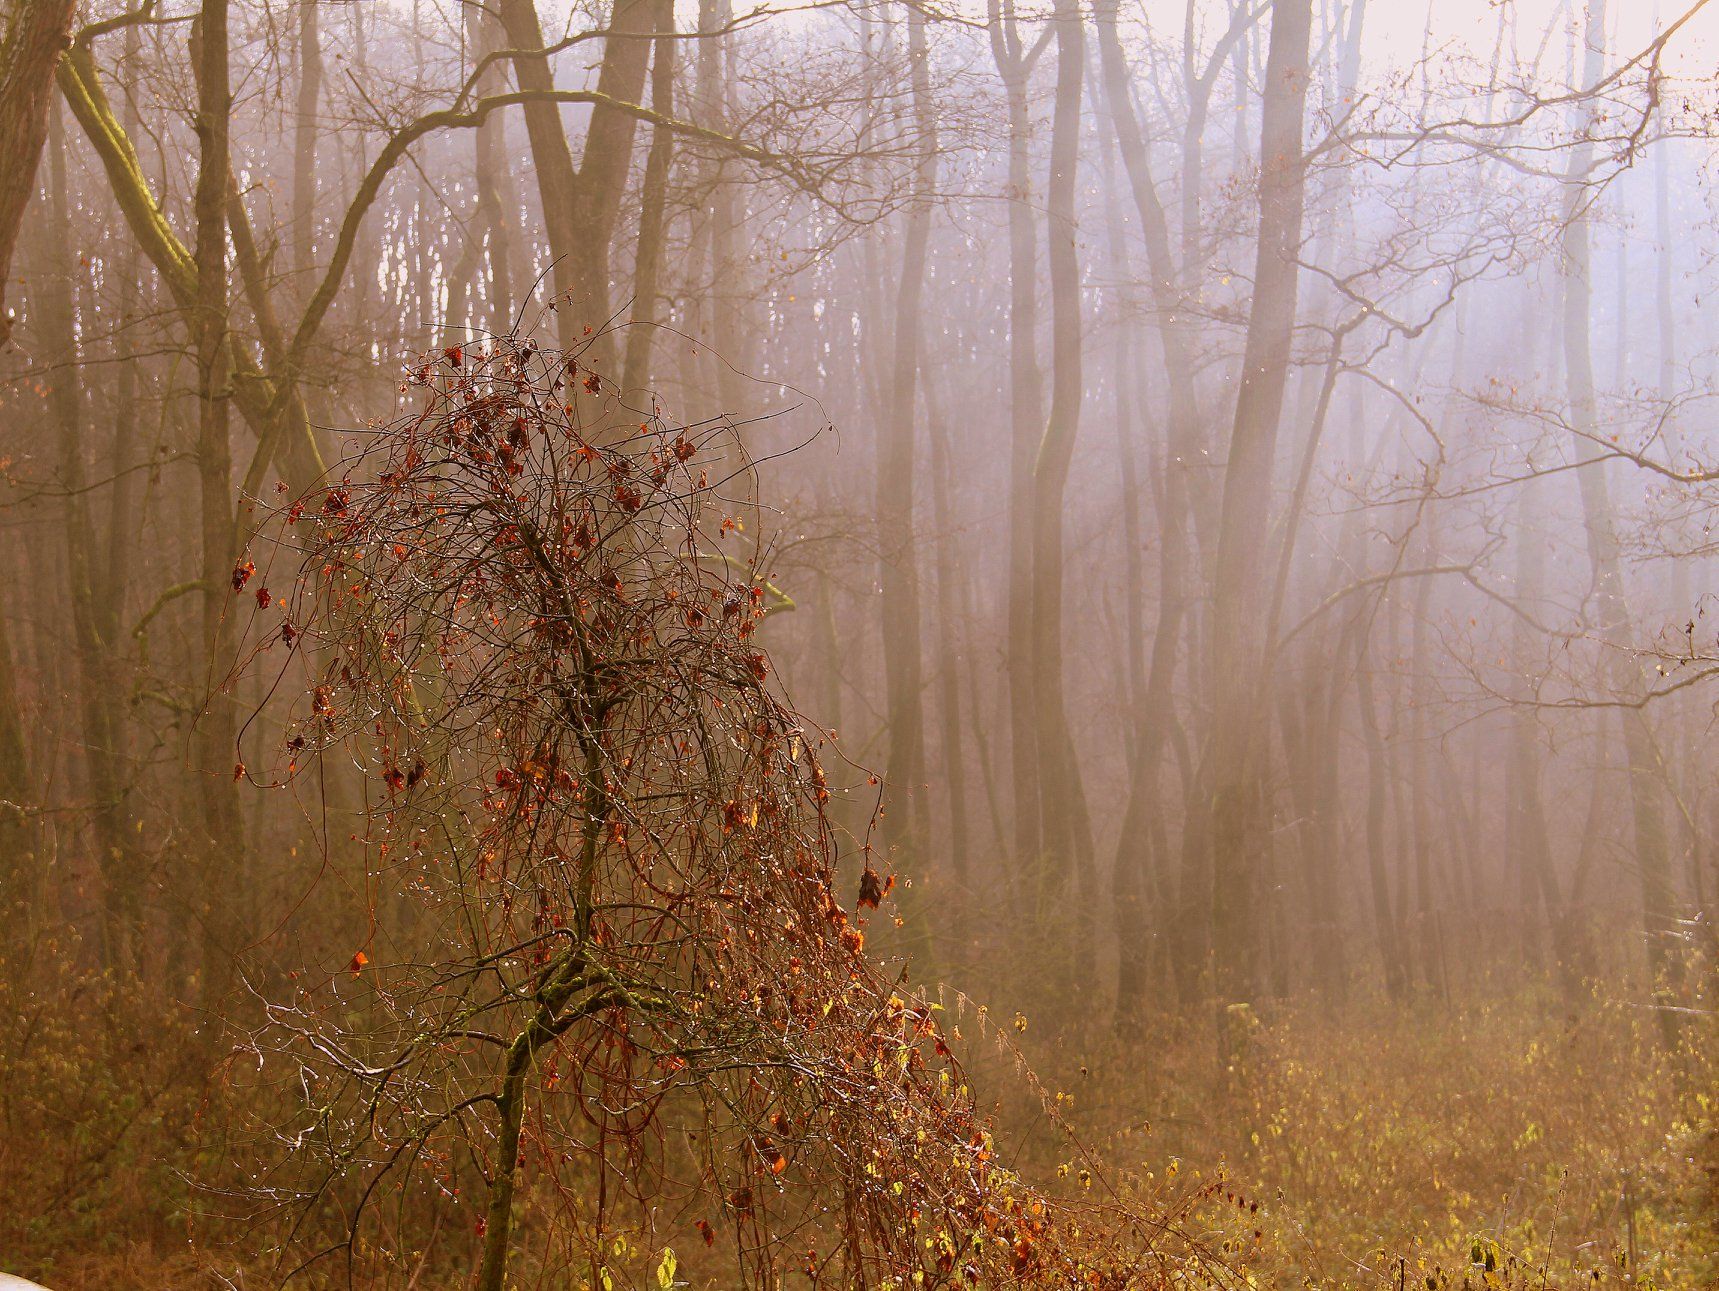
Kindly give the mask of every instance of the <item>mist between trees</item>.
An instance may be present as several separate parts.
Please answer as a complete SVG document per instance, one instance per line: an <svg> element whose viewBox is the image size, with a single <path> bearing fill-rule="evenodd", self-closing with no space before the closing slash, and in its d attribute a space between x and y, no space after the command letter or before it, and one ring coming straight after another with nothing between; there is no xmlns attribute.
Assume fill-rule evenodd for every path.
<svg viewBox="0 0 1719 1291"><path fill-rule="evenodd" d="M1588 0L1056 0L735 5L731 0L2 0L0 14L0 1152L0 1269L62 1287L1710 1286L1719 1275L1718 788L1709 754L1719 683L1712 526L1717 509L1713 63L1719 6Z"/></svg>

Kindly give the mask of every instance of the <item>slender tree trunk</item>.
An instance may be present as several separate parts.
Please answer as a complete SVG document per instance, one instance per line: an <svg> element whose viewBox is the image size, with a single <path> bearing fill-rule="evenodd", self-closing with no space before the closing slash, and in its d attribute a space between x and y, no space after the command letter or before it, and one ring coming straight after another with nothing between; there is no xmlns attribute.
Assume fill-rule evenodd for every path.
<svg viewBox="0 0 1719 1291"><path fill-rule="evenodd" d="M1213 863L1212 936L1223 997L1245 1000L1257 986L1259 966L1264 753L1262 702L1253 683L1261 666L1257 602L1274 463L1295 316L1305 188L1302 158L1302 136L1311 24L1311 0L1279 0L1273 7L1261 133L1260 218L1252 303L1226 471L1215 569L1211 672L1213 695L1211 830Z"/></svg>
<svg viewBox="0 0 1719 1291"><path fill-rule="evenodd" d="M1080 773L1066 714L1063 644L1064 620L1064 510L1066 490L1083 400L1082 316L1075 212L1084 67L1084 22L1076 0L1058 0L1052 21L1056 24L1057 68L1047 203L1052 324L1052 386L1049 416L1033 468L1033 663L1041 813L1048 878L1053 890L1074 884L1081 932L1077 933L1077 955L1086 958L1091 953L1092 851Z"/></svg>
<svg viewBox="0 0 1719 1291"><path fill-rule="evenodd" d="M473 143L475 197L471 217L456 232L462 248L448 272L448 305L445 317L436 321L447 330L449 344L469 339L472 328L503 332L511 328L514 313L510 202L504 200L505 172L505 115L494 111L475 129ZM474 63L505 47L507 39L493 13L472 0L464 8L466 46ZM502 93L506 87L500 66L493 64L479 77L481 94ZM487 262L488 292L473 308L473 292L483 286L483 269Z"/></svg>
<svg viewBox="0 0 1719 1291"><path fill-rule="evenodd" d="M1152 924L1147 908L1148 874L1162 856L1152 818L1160 812L1160 764L1169 720L1169 687L1175 668L1181 598L1182 513L1185 496L1178 488L1173 504L1166 463L1159 532L1159 612L1152 645L1152 671L1147 662L1143 517L1147 501L1140 477L1134 438L1146 424L1145 399L1132 320L1133 302L1125 288L1117 293L1112 373L1119 476L1121 486L1127 715L1122 736L1129 784L1110 877L1114 929L1118 950L1116 1025L1124 1026L1143 1006L1149 980ZM1098 103L1110 129L1102 155L1102 180L1106 197L1107 273L1118 284L1129 281L1130 273L1117 194L1113 146L1118 132L1111 103L1116 88L1112 79L1096 76L1089 93Z"/></svg>
<svg viewBox="0 0 1719 1291"><path fill-rule="evenodd" d="M84 375L76 329L78 271L70 239L58 235L42 238L49 272L36 297L44 342L57 359L50 382L49 400L60 441L60 485L64 491L63 514L67 581L71 612L84 775L90 806L91 837L101 880L99 953L105 967L126 976L135 970L137 907L134 872L125 837L114 684L108 655L116 644L102 635L101 597L108 592L95 557L96 536L86 479L82 387ZM74 215L68 198L66 144L62 115L57 104L50 110L48 229L63 230L73 227Z"/></svg>
<svg viewBox="0 0 1719 1291"><path fill-rule="evenodd" d="M477 1291L503 1291L512 1250L513 1209L520 1139L525 1111L526 1077L535 1058L535 1046L523 1035L509 1049L509 1060L496 1101L498 1128L494 1173L488 1191L482 1256L476 1284Z"/></svg>
<svg viewBox="0 0 1719 1291"><path fill-rule="evenodd" d="M1432 801L1433 787L1426 762L1432 734L1428 727L1427 715L1434 698L1428 681L1434 666L1428 643L1433 578L1419 578L1412 607L1411 640L1411 672L1407 687L1409 696L1409 784L1412 855L1414 867L1414 948L1419 964L1423 984L1448 1003L1449 991L1443 972L1444 959L1435 901L1433 872L1435 843L1445 832L1434 827ZM1426 523L1423 564L1429 568L1437 563L1437 546L1430 518Z"/></svg>
<svg viewBox="0 0 1719 1291"><path fill-rule="evenodd" d="M1679 965L1675 953L1677 913L1662 812L1662 795L1654 739L1645 709L1634 705L1623 711L1622 718L1648 966L1662 1034L1670 1048L1680 1032L1669 994ZM1584 145L1575 149L1566 181L1567 203L1564 237L1563 328L1575 455L1592 457L1597 418L1590 335L1591 264L1588 174L1592 150ZM1604 464L1592 461L1577 472L1595 593L1598 635L1605 644L1610 682L1622 699L1639 699L1646 689L1641 663L1634 653L1633 629ZM1584 85L1596 84L1603 70L1604 0L1596 0L1588 9Z"/></svg>
<svg viewBox="0 0 1719 1291"><path fill-rule="evenodd" d="M716 368L716 392L727 415L741 417L747 403L745 377L752 367L751 334L745 316L749 290L741 241L742 186L726 175L728 167L718 160L707 200L708 205L712 284L712 317L722 348ZM709 39L705 100L712 127L727 132L734 121L735 39L727 34ZM723 32L735 22L732 0L709 0L710 26Z"/></svg>
<svg viewBox="0 0 1719 1291"><path fill-rule="evenodd" d="M511 329L522 302L517 298L530 277L528 266L516 264L521 252L515 227L519 219L519 204L508 159L506 115L494 112L478 129L474 179L478 190L478 206L486 236L489 291L488 307L483 316L491 330L499 335ZM507 33L491 7L480 10L478 49L485 57L506 48ZM497 93L505 91L504 68L497 64L488 73L485 93Z"/></svg>
<svg viewBox="0 0 1719 1291"><path fill-rule="evenodd" d="M1656 316L1658 343L1658 396L1665 413L1665 441L1669 458L1680 465L1684 454L1682 427L1672 406L1676 396L1678 356L1673 281L1673 236L1668 152L1673 145L1668 138L1656 145L1654 169L1656 241L1659 253L1655 256ZM1689 772L1702 764L1697 749L1697 725L1688 706L1680 702L1673 711L1675 755L1672 764L1686 773L1682 791L1690 806L1680 815L1684 826L1682 841L1690 893L1696 904L1696 925L1708 943L1715 966L1719 968L1719 930L1714 929L1703 862L1706 840L1701 829L1699 791ZM1692 624L1695 599L1690 587L1691 560L1679 558L1672 563L1671 580L1672 613Z"/></svg>
<svg viewBox="0 0 1719 1291"><path fill-rule="evenodd" d="M134 513L135 474L132 467L137 447L140 360L128 354L118 364L108 465L111 478L105 557L92 568L94 628L102 647L108 702L119 690L119 657L135 548ZM113 808L114 849L111 855L117 887L117 914L128 939L131 967L141 975L145 927L144 861L138 853L138 833L132 826L129 723L110 715L108 754L115 768L112 776L118 796ZM118 258L118 316L122 345L134 345L129 329L137 322L139 289L143 271L139 250L133 239ZM127 87L123 119L128 134L135 135L140 123L134 91ZM137 59L141 48L141 28L133 24L126 29L124 47L128 62Z"/></svg>
<svg viewBox="0 0 1719 1291"><path fill-rule="evenodd" d="M370 337L375 333L370 323L375 313L373 297L376 287L376 275L372 272L360 272L356 275L350 317L350 326L359 336ZM361 82L366 84L371 73L370 52L364 5L352 5L351 9L352 33L352 63ZM375 253L377 240L374 235L376 220L373 212L361 225L358 234L362 252ZM361 174L367 161L361 140L352 159L355 170Z"/></svg>
<svg viewBox="0 0 1719 1291"><path fill-rule="evenodd" d="M1308 645L1294 667L1285 664L1274 676L1278 699L1281 739L1296 822L1296 844L1301 868L1302 928L1305 936L1313 986L1327 1001L1340 1005L1346 996L1347 972L1337 868L1340 851L1340 735L1338 719L1349 672L1340 650Z"/></svg>
<svg viewBox="0 0 1719 1291"><path fill-rule="evenodd" d="M721 389L716 379L721 357L712 349L716 331L714 311L721 276L711 254L713 217L709 199L721 181L721 161L701 152L693 163L692 187L701 204L692 222L687 259L693 284L687 318L693 334L702 341L687 384L704 386L704 393L715 392L720 402ZM698 0L692 103L696 121L711 128L719 128L724 112L721 0ZM868 21L860 26L861 52L868 54L872 26ZM862 146L872 125L869 113L862 123ZM864 285L869 291L875 284L869 274ZM869 252L872 244L868 239L864 249Z"/></svg>
<svg viewBox="0 0 1719 1291"><path fill-rule="evenodd" d="M450 220L451 238L459 245L459 252L447 272L448 303L445 313L433 319L441 345L461 344L473 338L471 329L474 324L481 326L483 311L473 309L473 295L485 257L486 230L494 223L494 213L488 207L486 199L493 196L493 186L486 186L483 129L501 115L496 113L474 132L474 200L470 217L464 221ZM474 62L483 56L483 10L475 4L466 4L463 9L465 47Z"/></svg>
<svg viewBox="0 0 1719 1291"><path fill-rule="evenodd" d="M1160 811L1161 756L1169 713L1159 710L1169 702L1167 678L1162 696L1154 688L1146 660L1144 537L1141 520L1146 500L1141 486L1133 438L1144 419L1127 393L1131 331L1117 327L1115 409L1123 516L1125 599L1124 625L1128 707L1124 738L1129 787L1111 873L1114 929L1118 945L1117 1020L1136 1014L1146 999L1152 922L1147 907L1148 875L1160 858L1150 817ZM1158 635L1153 644L1154 663L1158 662L1169 604L1181 595L1178 585L1162 583L1164 552L1179 545L1179 539L1160 534L1161 579ZM1175 637L1167 642L1166 671L1174 671Z"/></svg>
<svg viewBox="0 0 1719 1291"><path fill-rule="evenodd" d="M1184 635L1195 639L1198 629L1188 591L1191 558L1187 535L1191 529L1198 545L1209 544L1216 526L1215 494L1210 486L1195 379L1196 366L1182 271L1176 264L1168 221L1152 175L1145 136L1133 106L1126 58L1121 44L1114 0L1099 0L1096 25L1107 110L1141 226L1167 393L1167 437L1159 559L1160 597L1147 686L1147 741L1160 740L1174 720L1171 691ZM1169 921L1178 989L1185 1001L1196 994L1209 947L1210 869L1209 822L1186 817L1175 918ZM1152 810L1147 802L1135 800L1136 787L1145 792L1162 747L1147 747L1132 784L1125 816L1137 820ZM1194 797L1202 790L1189 786L1188 805L1203 814ZM1197 230L1184 228L1184 242L1197 241Z"/></svg>
<svg viewBox="0 0 1719 1291"><path fill-rule="evenodd" d="M653 129L643 181L634 272L632 318L627 332L622 379L623 394L630 401L641 401L651 385L650 358L659 313L665 247L667 194L673 147L672 131L660 124ZM651 107L662 116L672 115L677 41L672 34L675 20L673 0L657 0L655 26L662 34L655 41L651 67Z"/></svg>
<svg viewBox="0 0 1719 1291"><path fill-rule="evenodd" d="M1357 657L1357 698L1368 757L1365 826L1367 863L1375 939L1379 947L1388 993L1394 1001L1406 996L1407 978L1401 931L1393 913L1385 831L1389 784L1394 764L1380 728L1374 691L1369 631L1361 631Z"/></svg>
<svg viewBox="0 0 1719 1291"><path fill-rule="evenodd" d="M1032 199L1028 82L1031 67L1021 41L1012 0L1003 0L990 9L990 33L994 59L1003 84L1008 117L1009 362L1010 408L1007 645L1005 656L1008 682L1014 860L1020 866L1035 864L1042 844L1033 639L1033 464L1042 427L1043 387L1037 348L1037 219Z"/></svg>
<svg viewBox="0 0 1719 1291"><path fill-rule="evenodd" d="M39 880L36 852L37 827L31 812L32 785L17 672L4 603L0 605L0 919L0 959L19 946L28 945L35 923L43 914L33 897Z"/></svg>
<svg viewBox="0 0 1719 1291"><path fill-rule="evenodd" d="M929 201L935 182L935 140L929 131L929 89L924 12L914 7L908 11L910 77L917 114L922 117L915 173L916 198L904 218L902 265L895 304L893 347L886 407L878 451L875 502L880 572L888 745L883 838L895 864L919 880L930 840L926 806L920 588L914 514L915 482L916 399L921 353L922 303L931 215ZM909 934L919 940L927 931L917 927Z"/></svg>
<svg viewBox="0 0 1719 1291"><path fill-rule="evenodd" d="M940 761L949 804L951 873L959 889L960 909L964 912L971 899L969 869L972 846L967 797L967 765L962 737L959 630L958 529L951 496L952 470L949 428L936 401L933 381L924 378L931 460L937 624L937 673Z"/></svg>
<svg viewBox="0 0 1719 1291"><path fill-rule="evenodd" d="M308 284L314 260L317 177L318 112L323 75L319 14L320 0L299 0L299 80L295 111L291 247L293 272L302 284Z"/></svg>
<svg viewBox="0 0 1719 1291"><path fill-rule="evenodd" d="M1510 748L1506 774L1506 853L1521 890L1527 895L1520 913L1524 962L1538 969L1544 956L1529 899L1542 903L1550 927L1554 965L1562 981L1569 985L1572 965L1565 926L1568 920L1556 879L1541 792L1542 762L1538 725L1532 708L1525 704L1510 715ZM1531 478L1522 484L1516 529L1517 561L1517 594L1531 613L1536 613L1544 595L1544 547L1546 540L1542 482ZM1523 624L1516 635L1521 668L1532 668L1533 633ZM1521 698L1529 701L1534 694L1531 685L1523 684Z"/></svg>
<svg viewBox="0 0 1719 1291"><path fill-rule="evenodd" d="M212 1010L227 992L237 946L233 911L248 876L234 782L236 723L231 701L224 693L224 674L231 661L234 546L234 511L229 419L230 338L227 327L226 223L230 158L230 117L228 0L203 0L196 32L198 174L194 196L196 297L192 318L198 375L198 460L205 661L210 693L196 730L196 759L207 853L198 896L203 908L202 1000Z"/></svg>
<svg viewBox="0 0 1719 1291"><path fill-rule="evenodd" d="M1096 29L1105 88L1106 115L1114 132L1142 230L1166 383L1170 458L1166 482L1166 504L1170 518L1185 526L1184 513L1194 521L1196 535L1206 535L1216 519L1212 491L1197 468L1203 459L1201 419L1195 385L1194 339L1189 331L1183 277L1193 271L1186 265L1179 267L1172 252L1169 225L1153 178L1145 135L1133 105L1127 63L1120 39L1116 0L1098 0ZM1184 227L1184 244L1198 243L1198 229ZM1193 211L1184 203L1183 220L1197 219L1197 193ZM1173 639L1178 625L1173 621L1168 625Z"/></svg>

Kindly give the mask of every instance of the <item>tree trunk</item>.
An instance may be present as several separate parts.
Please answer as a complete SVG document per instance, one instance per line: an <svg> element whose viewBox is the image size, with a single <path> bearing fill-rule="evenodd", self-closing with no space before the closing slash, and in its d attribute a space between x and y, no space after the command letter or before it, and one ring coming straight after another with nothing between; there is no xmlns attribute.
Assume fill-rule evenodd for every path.
<svg viewBox="0 0 1719 1291"><path fill-rule="evenodd" d="M1122 519L1127 714L1122 734L1129 785L1109 881L1118 951L1116 1025L1122 1026L1143 1007L1148 983L1152 934L1147 908L1147 882L1159 854L1152 820L1160 811L1160 764L1167 728L1174 715L1168 708L1179 639L1183 507L1172 504L1171 486L1166 482L1159 512L1159 609L1152 648L1152 670L1148 669L1143 525L1148 500L1141 481L1134 438L1146 425L1147 400L1137 358L1131 294L1125 287L1116 293L1112 374ZM1095 77L1091 93L1111 129L1102 154L1102 181L1106 197L1107 272L1114 283L1128 283L1130 271L1114 173L1113 148L1117 131L1112 103L1116 88L1111 78Z"/></svg>
<svg viewBox="0 0 1719 1291"><path fill-rule="evenodd" d="M1183 181L1181 220L1182 263L1178 266L1167 217L1153 177L1145 134L1133 104L1127 60L1119 37L1117 0L1097 0L1096 24L1107 111L1141 224L1167 388L1167 405L1172 471L1166 505L1190 512L1196 537L1203 544L1209 540L1217 518L1213 494L1205 472L1196 469L1204 459L1202 426L1195 384L1195 339L1189 327L1190 312L1184 297L1195 291L1198 265L1188 258L1200 242L1198 183L1189 184L1190 173L1197 175L1202 154L1201 126L1210 84L1196 84L1191 91L1190 118L1184 136Z"/></svg>
<svg viewBox="0 0 1719 1291"><path fill-rule="evenodd" d="M199 166L194 197L196 299L192 317L198 378L198 461L205 659L209 695L195 738L206 853L198 898L204 907L202 999L205 1008L215 1010L232 980L233 956L237 951L235 905L248 876L234 782L236 721L231 699L223 692L233 641L234 511L229 418L230 338L227 327L227 208L230 159L230 114L228 0L203 0L195 34L198 105L196 124Z"/></svg>
<svg viewBox="0 0 1719 1291"><path fill-rule="evenodd" d="M1665 413L1665 439L1668 458L1680 465L1684 454L1682 429L1672 405L1676 396L1677 350L1673 277L1673 237L1668 153L1672 145L1669 139L1659 142L1655 150L1654 182L1657 254L1655 260L1658 349L1658 396ZM1714 928L1702 858L1707 841L1702 832L1698 785L1689 773L1702 764L1697 749L1697 724L1687 704L1679 703L1673 711L1675 749L1672 765L1685 771L1684 789L1688 806L1681 814L1684 827L1682 840L1690 894L1695 903L1695 925L1707 942L1710 958L1719 967L1719 931ZM1672 613L1677 616L1693 615L1695 600L1690 587L1690 559L1677 559L1672 562L1671 579Z"/></svg>
<svg viewBox="0 0 1719 1291"><path fill-rule="evenodd" d="M925 398L931 454L937 626L937 676L940 758L949 806L950 868L958 889L958 911L964 914L973 894L968 875L971 845L967 796L967 767L962 736L960 685L961 653L957 637L959 631L957 527L951 495L952 470L949 428L934 397L933 382L925 379Z"/></svg>
<svg viewBox="0 0 1719 1291"><path fill-rule="evenodd" d="M556 298L584 300L583 289L576 279L575 247L581 234L577 224L575 163L557 103L531 100L522 107L551 262L551 278ZM516 81L523 92L551 93L556 86L547 54L542 53L545 43L534 0L497 0L496 12L504 28L507 44L517 52L512 59ZM558 318L562 346L573 349L581 339L580 324L575 320L579 310L564 307Z"/></svg>
<svg viewBox="0 0 1719 1291"><path fill-rule="evenodd" d="M16 670L4 605L0 605L0 918L5 919L4 932L0 932L0 957L17 946L28 944L32 920L41 916L32 898L37 882L35 847L36 828L31 813L32 786Z"/></svg>
<svg viewBox="0 0 1719 1291"><path fill-rule="evenodd" d="M1221 995L1230 1000L1248 999L1257 986L1260 942L1260 862L1264 840L1262 790L1265 764L1261 698L1254 684L1262 664L1257 605L1275 454L1297 302L1298 268L1304 207L1302 139L1312 0L1278 0L1273 9L1261 131L1260 213L1253 295L1226 469L1214 579L1211 678L1214 700L1210 810L1213 865L1212 932Z"/></svg>
<svg viewBox="0 0 1719 1291"><path fill-rule="evenodd" d="M508 160L506 115L495 112L479 126L474 174L487 249L489 296L483 317L491 330L500 335L510 330L522 305L517 295L530 275L527 266L515 264L520 252L515 227L519 219L519 205ZM479 48L485 57L506 47L507 33L491 8L481 9ZM506 90L503 66L495 65L489 72L484 93L498 93Z"/></svg>
<svg viewBox="0 0 1719 1291"><path fill-rule="evenodd" d="M0 161L0 348L10 340L12 316L4 298L13 254L26 209L34 193L36 170L48 128L47 115L52 96L54 67L66 45L75 7L73 0L0 0Z"/></svg>
<svg viewBox="0 0 1719 1291"><path fill-rule="evenodd" d="M126 977L135 970L138 905L135 868L125 837L114 684L109 657L116 644L100 627L113 618L101 609L104 595L110 595L95 555L96 538L86 481L82 384L84 378L76 327L78 271L70 240L57 234L42 238L48 271L36 297L42 340L56 358L49 384L49 403L60 441L60 485L64 492L63 520L83 763L90 810L91 837L101 880L99 953L104 967ZM68 199L65 131L57 104L50 109L48 230L73 228L74 215Z"/></svg>
<svg viewBox="0 0 1719 1291"><path fill-rule="evenodd" d="M1014 860L1020 867L1035 863L1041 846L1040 789L1033 654L1033 464L1042 425L1043 388L1037 349L1037 280L1036 215L1031 196L1031 121L1028 100L1029 62L1022 48L1012 0L1005 0L989 9L992 52L1003 84L1008 115L1009 333L1010 412L1007 639L1005 656L1008 682Z"/></svg>
<svg viewBox="0 0 1719 1291"><path fill-rule="evenodd" d="M1092 849L1079 768L1066 715L1063 649L1065 572L1063 551L1065 495L1083 400L1082 316L1075 212L1085 55L1083 19L1076 0L1059 0L1054 12L1057 67L1047 203L1048 256L1052 305L1052 385L1049 415L1033 468L1033 666L1041 816L1046 874L1052 892L1074 885L1078 925L1076 953L1084 961L1092 953Z"/></svg>
<svg viewBox="0 0 1719 1291"><path fill-rule="evenodd" d="M634 267L632 318L626 336L622 381L623 396L632 404L643 400L652 384L650 358L659 313L665 244L667 195L673 145L672 131L660 124L653 129L644 175ZM655 25L662 34L655 40L651 69L651 109L666 117L672 115L677 41L672 34L675 20L673 0L657 0Z"/></svg>
<svg viewBox="0 0 1719 1291"><path fill-rule="evenodd" d="M1622 718L1648 966L1663 1039L1673 1048L1680 1030L1668 996L1678 969L1676 901L1661 810L1662 795L1653 734L1644 708L1632 705L1623 711ZM1566 217L1564 233L1563 326L1574 452L1579 457L1593 455L1597 421L1590 333L1591 296L1590 193L1586 185L1592 150L1586 144L1574 150L1566 183ZM1619 698L1639 701L1646 689L1641 663L1634 653L1633 629L1604 464L1591 462L1577 470L1590 563L1594 579L1598 633L1607 650L1609 679ZM1588 10L1584 85L1596 84L1603 70L1605 0L1597 0Z"/></svg>
<svg viewBox="0 0 1719 1291"><path fill-rule="evenodd" d="M1554 965L1563 981L1572 967L1562 928L1567 919L1552 866L1551 848L1541 794L1542 765L1538 723L1533 708L1526 703L1511 713L1509 756L1506 772L1506 854L1520 891L1525 894L1520 913L1523 960L1537 970L1544 960L1543 950L1530 899L1541 902L1551 931ZM1544 545L1543 482L1530 478L1520 488L1516 529L1517 560L1516 579L1518 596L1531 613L1544 597ZM1527 625L1519 625L1516 642L1521 668L1531 668L1534 637ZM1532 699L1534 689L1526 676L1520 697L1524 702Z"/></svg>
<svg viewBox="0 0 1719 1291"><path fill-rule="evenodd" d="M576 290L569 305L575 325L591 328L590 357L606 378L619 380L618 352L611 329L611 254L628 176L638 122L632 114L600 102L592 108L577 178L572 271ZM637 103L642 99L652 42L648 38L661 7L660 0L614 0L596 86L598 93L620 102Z"/></svg>
<svg viewBox="0 0 1719 1291"><path fill-rule="evenodd" d="M919 882L929 839L925 790L923 675L917 541L914 530L916 406L921 344L922 303L936 163L935 140L926 121L922 123L915 172L915 198L904 219L902 267L897 294L885 424L881 428L877 464L875 505L880 568L883 655L888 736L885 808L882 837L894 863ZM930 111L924 13L915 7L908 11L910 77L916 116L927 117ZM928 930L914 927L909 935L921 939Z"/></svg>
<svg viewBox="0 0 1719 1291"><path fill-rule="evenodd" d="M1370 632L1360 631L1357 658L1357 699L1368 757L1365 826L1366 849L1375 938L1380 951L1388 994L1394 1001L1405 997L1407 981L1402 932L1393 914L1385 832L1387 797L1394 763L1380 729L1374 692Z"/></svg>
<svg viewBox="0 0 1719 1291"><path fill-rule="evenodd" d="M1435 830L1431 803L1432 787L1427 767L1427 750L1432 737L1427 724L1427 713L1434 697L1428 681L1434 667L1427 638L1433 578L1419 578L1412 607L1411 640L1411 671L1408 686L1410 712L1409 789L1414 875L1413 942L1423 984L1448 1004L1450 990L1444 976L1444 953L1435 903L1433 876L1434 844L1444 831ZM1437 563L1437 546L1430 516L1426 522L1423 565L1430 568Z"/></svg>
<svg viewBox="0 0 1719 1291"><path fill-rule="evenodd" d="M319 20L319 0L299 0L299 80L295 111L291 246L293 271L301 284L308 284L314 260L315 208L317 185L318 108L323 77L323 66Z"/></svg>
<svg viewBox="0 0 1719 1291"><path fill-rule="evenodd" d="M749 291L741 242L742 186L726 176L727 166L719 159L712 169L707 197L712 319L721 348L715 367L715 391L727 416L738 417L747 411L745 375L751 368L750 334L744 318ZM708 126L726 132L734 119L735 40L728 30L734 23L733 0L704 0L701 27L725 34L706 38L701 51L701 93Z"/></svg>

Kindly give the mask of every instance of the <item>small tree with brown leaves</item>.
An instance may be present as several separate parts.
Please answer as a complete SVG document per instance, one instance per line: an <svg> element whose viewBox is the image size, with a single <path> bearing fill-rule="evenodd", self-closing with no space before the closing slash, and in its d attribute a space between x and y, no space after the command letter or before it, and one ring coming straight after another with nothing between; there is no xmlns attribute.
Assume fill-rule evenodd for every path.
<svg viewBox="0 0 1719 1291"><path fill-rule="evenodd" d="M474 1234L478 1288L506 1286L528 1192L551 1263L586 1269L593 1285L674 1280L673 1238L711 1260L727 1251L727 1282L773 1286L792 1268L821 1286L1124 1282L1165 1261L1147 1238L1160 1227L1123 1211L1083 1226L1001 1166L929 1003L888 980L864 952L864 921L832 891L833 841L815 740L773 691L755 632L768 607L762 580L716 553L730 525L711 468L714 435L643 423L628 443L592 444L579 433L572 390L600 384L567 355L507 339L449 351L411 373L421 410L381 430L339 481L283 513L275 549L299 558L291 596L257 595L266 651L304 684L283 739L283 779L338 748L355 757L372 786L368 843L378 876L413 902L412 929L374 938L344 969L268 1008L253 1048L300 1091L302 1114L263 1195L296 1217L282 1254L293 1271L335 1256L367 1286L405 1267L411 1223L476 1203L454 1230ZM857 904L875 909L889 885L868 867Z"/></svg>

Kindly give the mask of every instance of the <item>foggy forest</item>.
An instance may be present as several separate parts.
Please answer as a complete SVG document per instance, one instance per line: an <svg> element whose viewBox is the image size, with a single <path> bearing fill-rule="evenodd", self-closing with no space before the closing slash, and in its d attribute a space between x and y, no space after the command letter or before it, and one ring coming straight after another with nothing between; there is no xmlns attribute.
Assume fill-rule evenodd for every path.
<svg viewBox="0 0 1719 1291"><path fill-rule="evenodd" d="M1719 231L1719 5L1703 0L0 0L0 1286L72 1289L1273 1288L1719 1287L1719 544Z"/></svg>

